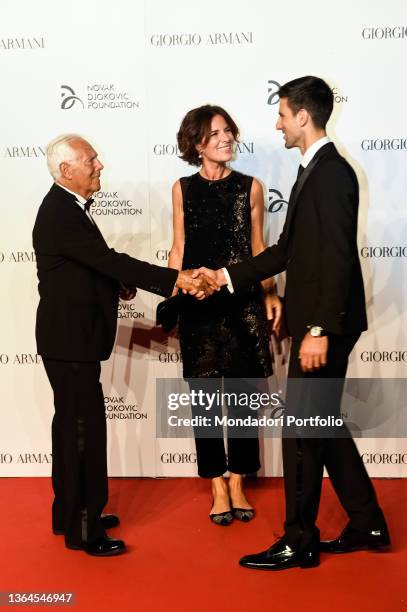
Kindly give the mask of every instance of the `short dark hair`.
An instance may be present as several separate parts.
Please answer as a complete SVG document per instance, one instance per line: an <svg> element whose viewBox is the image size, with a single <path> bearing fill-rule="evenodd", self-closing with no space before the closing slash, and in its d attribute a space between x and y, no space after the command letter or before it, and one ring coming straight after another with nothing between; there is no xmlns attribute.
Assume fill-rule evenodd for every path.
<svg viewBox="0 0 407 612"><path fill-rule="evenodd" d="M222 116L229 127L236 142L239 136L239 130L236 124L229 114L220 106L206 104L191 110L186 114L182 121L177 137L178 146L181 154L179 157L191 165L200 166L200 160L196 146L203 141L205 145L209 139L212 118L217 115Z"/></svg>
<svg viewBox="0 0 407 612"><path fill-rule="evenodd" d="M324 129L331 115L333 108L333 93L330 87L323 79L313 76L305 76L288 82L281 86L279 90L279 97L287 99L288 105L295 115L302 107L308 111L316 127Z"/></svg>

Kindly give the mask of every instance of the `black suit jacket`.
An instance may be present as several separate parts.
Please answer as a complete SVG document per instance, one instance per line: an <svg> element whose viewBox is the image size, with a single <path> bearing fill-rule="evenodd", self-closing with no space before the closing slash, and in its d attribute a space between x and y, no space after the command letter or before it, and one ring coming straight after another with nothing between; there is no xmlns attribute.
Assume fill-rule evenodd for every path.
<svg viewBox="0 0 407 612"><path fill-rule="evenodd" d="M285 308L287 328L290 335L296 338L303 338L310 324L319 325L332 334L357 334L367 328L364 290L357 245L358 185L356 175L348 163L338 152L332 143L327 143L318 151L294 186L290 197L285 225L277 243L254 258L228 268L234 288L239 289L286 270L286 293Z"/></svg>
<svg viewBox="0 0 407 612"><path fill-rule="evenodd" d="M72 361L97 361L107 359L111 353L116 335L119 282L165 296L171 295L178 274L176 270L160 267L138 260L109 248L99 230L75 201L75 197L54 183L40 206L33 231L33 244L36 253L40 300L37 312L36 329L37 349L39 354L50 359Z"/></svg>

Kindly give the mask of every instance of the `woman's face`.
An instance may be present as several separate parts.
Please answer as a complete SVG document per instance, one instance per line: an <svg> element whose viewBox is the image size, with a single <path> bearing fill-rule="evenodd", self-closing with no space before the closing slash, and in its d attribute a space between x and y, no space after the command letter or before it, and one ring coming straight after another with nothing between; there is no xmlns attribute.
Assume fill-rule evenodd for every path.
<svg viewBox="0 0 407 612"><path fill-rule="evenodd" d="M220 115L215 115L212 119L210 128L210 132L208 141L205 145L203 140L197 147L198 151L202 156L202 160L223 163L230 161L233 154L233 148L234 138L231 130L224 118Z"/></svg>

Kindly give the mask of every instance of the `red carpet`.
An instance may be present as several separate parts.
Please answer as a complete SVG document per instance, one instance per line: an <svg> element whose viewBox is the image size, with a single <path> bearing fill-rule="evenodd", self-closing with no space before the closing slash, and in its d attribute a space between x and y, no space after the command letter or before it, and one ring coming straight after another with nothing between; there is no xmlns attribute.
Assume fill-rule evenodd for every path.
<svg viewBox="0 0 407 612"><path fill-rule="evenodd" d="M269 611L282 612L302 610L340 612L393 612L407 609L406 571L407 567L407 480L376 480L375 485L388 520L394 546L391 553L374 553L362 552L339 556L323 555L319 569L293 569L280 572L265 572L243 569L236 564L240 556L267 548L281 531L284 513L282 479L259 479L248 484L248 497L257 508L257 517L249 524L233 523L231 527L223 528L211 524L207 516L210 506L207 483L198 479L111 479L109 511L119 513L122 524L110 534L122 538L128 543L129 553L117 558L92 558L82 552L66 550L62 538L50 534L51 485L49 479L4 479L0 481L2 495L1 548L2 565L0 591L51 592L73 591L77 595L74 610L117 611L214 612ZM319 525L323 537L335 537L345 523L345 516L325 478Z"/></svg>

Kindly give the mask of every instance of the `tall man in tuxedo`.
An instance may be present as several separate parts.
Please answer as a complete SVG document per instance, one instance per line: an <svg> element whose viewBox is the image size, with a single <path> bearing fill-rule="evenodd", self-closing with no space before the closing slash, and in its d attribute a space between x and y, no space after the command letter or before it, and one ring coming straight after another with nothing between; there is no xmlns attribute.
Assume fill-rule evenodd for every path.
<svg viewBox="0 0 407 612"><path fill-rule="evenodd" d="M109 359L115 338L119 297L132 298L134 286L164 296L170 296L175 285L199 298L213 291L205 282L196 286L188 273L149 264L109 248L89 213L90 196L100 189L100 174L103 167L93 147L78 135L71 134L56 138L47 147L48 167L55 181L39 208L33 232L33 244L36 253L40 296L36 325L37 350L41 356L54 393L55 414L52 425L52 451L53 457L52 480L55 497L52 509L52 526L55 534L64 534L66 546L72 549L82 549L89 554L100 556L119 554L125 550L124 541L107 538L105 530L118 524L118 518L113 515L101 515L108 498L106 455L106 428L103 391L100 382L100 361Z"/></svg>
<svg viewBox="0 0 407 612"><path fill-rule="evenodd" d="M315 403L321 400L319 393L331 378L333 395L323 408L339 416L342 391L350 353L360 334L367 326L364 291L357 246L358 184L354 171L327 137L325 128L333 108L333 95L328 85L319 78L308 76L287 83L280 88L279 116L276 127L284 134L286 148L299 147L303 156L297 179L290 196L286 221L278 242L254 258L216 272L213 277L235 291L286 270L286 323L292 342L288 377L287 407L295 396L297 414L309 399L308 393L315 393ZM276 570L298 566L309 567L319 565L319 551L336 552L383 548L390 543L385 521L372 485L353 440L348 436L333 438L283 437L283 449L286 507L285 535L267 550L241 558L240 564L250 568ZM319 531L316 525L324 466L328 472L335 490L349 517L348 525L337 539L329 542L319 542ZM324 379L316 386L308 379Z"/></svg>

